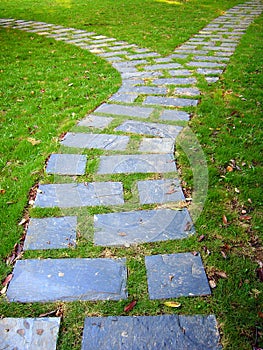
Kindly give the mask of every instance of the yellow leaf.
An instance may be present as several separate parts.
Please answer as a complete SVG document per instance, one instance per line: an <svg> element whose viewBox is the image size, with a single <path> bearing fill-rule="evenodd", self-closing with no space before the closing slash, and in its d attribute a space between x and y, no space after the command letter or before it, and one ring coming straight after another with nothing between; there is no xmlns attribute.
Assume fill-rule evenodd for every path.
<svg viewBox="0 0 263 350"><path fill-rule="evenodd" d="M164 303L164 304L169 307L178 308L182 305L178 302L170 301L167 302Z"/></svg>
<svg viewBox="0 0 263 350"><path fill-rule="evenodd" d="M27 137L27 141L31 143L32 145L36 145L42 142L40 141L42 140L37 140L34 138L29 137L28 139Z"/></svg>

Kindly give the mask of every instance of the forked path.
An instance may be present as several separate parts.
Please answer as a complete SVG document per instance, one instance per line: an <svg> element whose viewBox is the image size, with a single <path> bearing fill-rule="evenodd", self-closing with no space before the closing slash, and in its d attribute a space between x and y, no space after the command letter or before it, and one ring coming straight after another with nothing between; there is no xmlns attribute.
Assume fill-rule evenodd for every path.
<svg viewBox="0 0 263 350"><path fill-rule="evenodd" d="M61 143L61 153L51 155L46 168L47 173L56 175L55 180L65 175L71 180L66 183L40 184L34 205L40 208L61 207L69 214L71 208L104 206L115 209L110 212L94 215L94 245L109 247L114 246L126 248L143 243L183 239L195 233L193 221L188 211L176 168L174 149L178 135L183 132L192 111L198 103L201 92L197 87L198 81L205 79L210 85L218 80L246 29L263 8L259 1L251 1L232 8L216 19L167 57L161 57L158 53L121 41L91 32L39 22L10 19L0 19L0 26L22 30L62 41L87 50L109 61L122 75L122 85L117 93L78 123L80 131L68 132ZM8 301L21 303L85 300L119 300L128 298L126 259L94 258L73 259L25 259L16 262L12 279L7 290ZM123 317L113 315L109 317L89 317L85 318L82 345L82 350L111 349L221 349L215 315L202 316L198 315L189 316L175 315ZM174 254L145 256L145 265L147 273L148 294L150 299L165 299L183 296L204 296L212 294L200 256L189 253ZM5 348L38 349L55 349L60 322L60 318L18 319L7 318L0 320L0 339ZM79 221L78 215L67 215L61 217L31 218L24 245L24 250L56 249L76 246L76 234ZM84 149L99 149L106 152L98 158L97 176L104 180L87 183L73 182L76 176L85 175L88 158L80 152ZM122 182L106 180L115 174L137 174L150 174L148 179L136 181L136 189L133 194L135 206L132 211L125 198ZM111 134L103 132L111 123L121 120ZM137 150L132 145L132 135L138 135ZM151 204L154 209L139 209Z"/></svg>

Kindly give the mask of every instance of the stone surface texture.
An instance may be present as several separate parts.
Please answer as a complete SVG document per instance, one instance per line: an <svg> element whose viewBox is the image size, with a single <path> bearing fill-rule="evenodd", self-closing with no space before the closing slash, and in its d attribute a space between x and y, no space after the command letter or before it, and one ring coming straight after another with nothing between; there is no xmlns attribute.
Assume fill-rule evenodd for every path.
<svg viewBox="0 0 263 350"><path fill-rule="evenodd" d="M48 317L46 318L6 318L0 319L0 348L4 350L6 349L19 350L56 350L56 346L58 335L60 323L60 317Z"/></svg>
<svg viewBox="0 0 263 350"><path fill-rule="evenodd" d="M47 259L43 260L33 259L21 260L17 261L13 273L13 277L9 285L7 292L7 297L10 302L20 302L24 303L39 302L67 301L82 300L114 300L127 299L126 285L127 273L125 263L125 259L83 259L77 258L75 259Z"/></svg>
<svg viewBox="0 0 263 350"><path fill-rule="evenodd" d="M147 272L148 290L150 299L158 299L177 298L183 296L198 296L211 294L210 288L207 279L202 263L201 259L199 255L194 255L191 253L180 253L178 254L146 256L145 261Z"/></svg>
<svg viewBox="0 0 263 350"><path fill-rule="evenodd" d="M112 350L221 350L222 348L219 342L219 333L217 327L217 323L214 315L203 316L163 315L158 316L136 316L132 317L126 316L96 317L87 317L85 320L82 350L99 350L103 349Z"/></svg>
<svg viewBox="0 0 263 350"><path fill-rule="evenodd" d="M84 175L86 166L87 158L85 155L71 154L52 154L49 159L47 165L46 172L49 174L72 175Z"/></svg>

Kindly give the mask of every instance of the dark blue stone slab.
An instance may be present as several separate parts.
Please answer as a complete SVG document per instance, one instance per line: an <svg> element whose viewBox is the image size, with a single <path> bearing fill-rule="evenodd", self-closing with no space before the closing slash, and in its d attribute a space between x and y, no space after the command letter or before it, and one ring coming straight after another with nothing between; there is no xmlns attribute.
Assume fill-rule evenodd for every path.
<svg viewBox="0 0 263 350"><path fill-rule="evenodd" d="M0 348L8 350L56 350L56 346L58 335L60 323L60 317L53 317L51 318L6 318L0 319Z"/></svg>
<svg viewBox="0 0 263 350"><path fill-rule="evenodd" d="M199 296L211 294L210 288L207 279L202 263L202 261L199 255L194 255L191 253L181 253L177 254L158 255L150 256L145 256L145 262L147 271L148 289L150 299L160 299L175 298L183 296Z"/></svg>
<svg viewBox="0 0 263 350"><path fill-rule="evenodd" d="M137 173L162 173L173 172L177 171L173 155L171 154L140 154L138 155L125 155L103 156L100 157L100 163L99 167L98 174L104 174Z"/></svg>
<svg viewBox="0 0 263 350"><path fill-rule="evenodd" d="M182 129L182 127L178 126L164 124L154 123L150 123L135 121L126 121L116 128L114 129L117 131L123 131L123 132L139 134L144 135L142 134L166 138L171 138L174 140L178 135Z"/></svg>
<svg viewBox="0 0 263 350"><path fill-rule="evenodd" d="M178 201L185 200L180 184L178 179L166 179L162 180L154 180L138 181L137 185L138 185L139 196L141 204L146 204L161 203L174 202Z"/></svg>
<svg viewBox="0 0 263 350"><path fill-rule="evenodd" d="M49 159L47 165L46 172L50 174L71 175L84 175L86 166L87 159L86 155L70 154L52 154Z"/></svg>
<svg viewBox="0 0 263 350"><path fill-rule="evenodd" d="M52 249L56 249L74 247L76 244L76 240L77 216L64 216L66 217L43 218L41 219L33 218L30 220L24 244L24 250Z"/></svg>
<svg viewBox="0 0 263 350"><path fill-rule="evenodd" d="M143 104L152 105L170 106L179 107L186 107L197 106L198 102L198 100L182 98L165 97L153 96L149 96L144 100Z"/></svg>
<svg viewBox="0 0 263 350"><path fill-rule="evenodd" d="M95 110L96 113L103 113L115 115L121 115L135 117L143 118L147 118L150 116L154 109L153 108L149 108L134 106L126 106L122 105L108 104L104 103Z"/></svg>
<svg viewBox="0 0 263 350"><path fill-rule="evenodd" d="M192 316L176 315L161 315L159 316L136 316L132 317L124 316L98 317L87 317L85 320L82 344L82 350L221 350L220 339L216 319L214 315L203 316L199 315Z"/></svg>
<svg viewBox="0 0 263 350"><path fill-rule="evenodd" d="M13 273L13 277L9 285L7 292L8 301L25 303L30 302L41 302L85 300L118 300L127 298L126 289L126 285L127 273L125 265L126 259L82 259L79 258L75 259L49 259L41 260L37 259L17 260Z"/></svg>
<svg viewBox="0 0 263 350"><path fill-rule="evenodd" d="M35 207L59 207L64 208L77 207L90 206L124 204L122 183L118 182L95 182L93 183L85 183L87 184L79 183L55 184L40 185L35 202Z"/></svg>
<svg viewBox="0 0 263 350"><path fill-rule="evenodd" d="M114 150L125 150L129 141L129 137L121 135L99 134L77 133L67 133L64 139L61 144L68 147L72 147L84 149L93 149Z"/></svg>
<svg viewBox="0 0 263 350"><path fill-rule="evenodd" d="M104 246L128 246L133 244L180 239L185 238L194 233L192 226L192 221L188 212L186 209L179 211L167 209L161 209L157 210L142 210L130 212L124 212L105 214L99 214L94 216L94 226L95 230L94 235L94 241L95 245Z"/></svg>

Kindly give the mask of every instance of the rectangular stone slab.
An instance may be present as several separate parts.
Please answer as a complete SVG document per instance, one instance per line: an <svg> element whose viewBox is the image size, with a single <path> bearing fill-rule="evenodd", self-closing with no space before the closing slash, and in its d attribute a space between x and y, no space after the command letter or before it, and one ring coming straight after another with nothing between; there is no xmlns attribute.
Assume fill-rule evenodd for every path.
<svg viewBox="0 0 263 350"><path fill-rule="evenodd" d="M184 111L172 110L165 110L161 113L160 118L161 120L165 120L178 121L176 120L188 121L190 118L190 114Z"/></svg>
<svg viewBox="0 0 263 350"><path fill-rule="evenodd" d="M84 300L118 300L127 298L126 287L127 272L125 264L127 260L123 259L113 260L115 259L79 259L81 258L71 259L45 259L41 260L37 259L19 260L16 262L12 278L7 291L7 297L9 301L26 303L29 302L43 302Z"/></svg>
<svg viewBox="0 0 263 350"><path fill-rule="evenodd" d="M143 118L147 118L150 116L154 109L153 108L149 108L134 106L126 106L122 105L108 104L104 103L94 111L97 113L103 113L115 115L121 115L134 117Z"/></svg>
<svg viewBox="0 0 263 350"><path fill-rule="evenodd" d="M150 123L135 121L126 121L116 128L114 129L117 131L123 131L129 133L133 133L143 135L143 134L148 135L155 136L163 138L172 138L174 142L176 140L175 139L181 131L183 127L177 126L164 124L154 123Z"/></svg>
<svg viewBox="0 0 263 350"><path fill-rule="evenodd" d="M185 85L194 84L196 83L196 79L194 78L161 78L153 80L153 84L160 85Z"/></svg>
<svg viewBox="0 0 263 350"><path fill-rule="evenodd" d="M145 256L145 261L147 273L148 290L150 299L160 299L175 298L183 296L195 296L210 295L211 293L210 289L202 262L202 261L199 255L194 255L191 253L180 253L176 254Z"/></svg>
<svg viewBox="0 0 263 350"><path fill-rule="evenodd" d="M85 320L83 337L82 342L82 350L165 350L221 350L222 348L219 343L220 339L216 319L214 315L203 316L199 315L190 316L178 315L161 315L159 316L121 316L99 317L87 317Z"/></svg>
<svg viewBox="0 0 263 350"><path fill-rule="evenodd" d="M59 207L63 208L78 207L88 206L111 205L124 204L122 183L118 182L95 182L86 184L80 183L54 184L40 185L34 205L36 207Z"/></svg>
<svg viewBox="0 0 263 350"><path fill-rule="evenodd" d="M77 216L65 216L65 217L37 218L32 218L29 223L24 244L24 250L52 249L56 249L67 248L72 247L76 245L76 240Z"/></svg>
<svg viewBox="0 0 263 350"><path fill-rule="evenodd" d="M181 188L180 183L178 179L164 179L162 180L152 180L138 181L137 185L138 187L140 202L142 204L164 203L171 202L175 202L185 200L185 198Z"/></svg>
<svg viewBox="0 0 263 350"><path fill-rule="evenodd" d="M111 117L105 117L93 115L88 115L78 123L78 126L81 126L98 128L102 129L107 127L113 120L113 118Z"/></svg>
<svg viewBox="0 0 263 350"><path fill-rule="evenodd" d="M140 154L138 155L124 155L102 156L100 158L100 163L99 168L97 174L105 174L138 173L162 173L173 172L177 171L173 155L169 154Z"/></svg>
<svg viewBox="0 0 263 350"><path fill-rule="evenodd" d="M60 317L51 317L49 318L6 318L0 319L0 345L1 349L20 350L20 349L29 350L56 350L56 346L58 335L60 323Z"/></svg>
<svg viewBox="0 0 263 350"><path fill-rule="evenodd" d="M71 154L52 154L49 159L47 165L46 172L49 174L71 175L84 175L85 173L86 164L87 160L87 156L85 155Z"/></svg>
<svg viewBox="0 0 263 350"><path fill-rule="evenodd" d="M99 214L94 216L94 226L95 230L94 237L94 241L95 245L104 246L128 246L132 244L171 240L178 239L182 239L187 237L194 232L192 225L192 221L188 212L186 209L179 211L167 209L161 209L157 210L142 210L130 212L124 212L105 214Z"/></svg>
<svg viewBox="0 0 263 350"><path fill-rule="evenodd" d="M143 103L143 104L156 105L170 106L179 107L184 107L197 106L198 102L198 100L182 98L165 97L153 96L147 96Z"/></svg>
<svg viewBox="0 0 263 350"><path fill-rule="evenodd" d="M140 152L149 153L155 153L159 154L162 153L166 154L168 153L172 154L174 151L174 147L175 141L171 138L143 138L140 144L139 149Z"/></svg>
<svg viewBox="0 0 263 350"><path fill-rule="evenodd" d="M129 137L121 135L99 134L77 133L67 133L64 139L61 143L63 146L85 149L93 149L114 150L125 150L129 141Z"/></svg>

